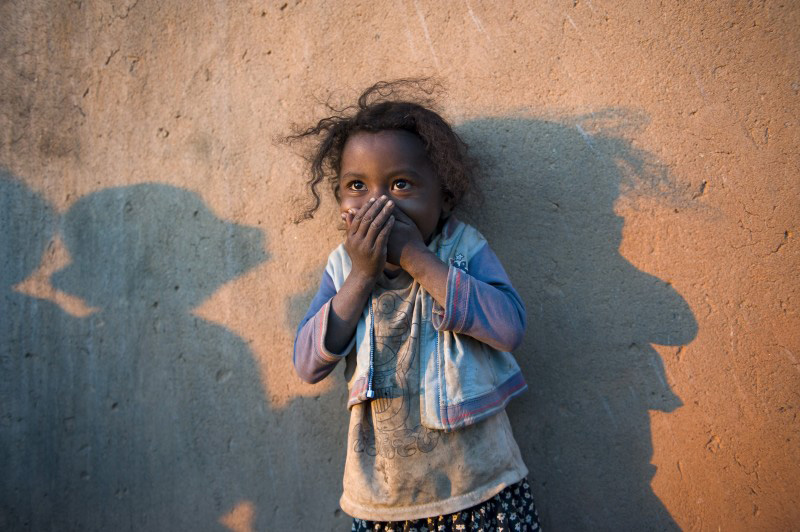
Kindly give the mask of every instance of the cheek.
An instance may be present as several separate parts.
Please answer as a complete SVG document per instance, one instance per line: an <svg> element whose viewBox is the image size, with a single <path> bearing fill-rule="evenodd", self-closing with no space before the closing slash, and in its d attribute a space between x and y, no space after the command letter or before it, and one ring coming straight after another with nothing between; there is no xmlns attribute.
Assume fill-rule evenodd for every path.
<svg viewBox="0 0 800 532"><path fill-rule="evenodd" d="M441 206L436 202L424 201L402 202L398 201L398 207L413 220L419 229L423 232L430 232L434 230L437 224L442 212Z"/></svg>
<svg viewBox="0 0 800 532"><path fill-rule="evenodd" d="M359 210L363 204L364 200L360 198L343 198L339 203L340 208L340 212L346 212L351 209Z"/></svg>

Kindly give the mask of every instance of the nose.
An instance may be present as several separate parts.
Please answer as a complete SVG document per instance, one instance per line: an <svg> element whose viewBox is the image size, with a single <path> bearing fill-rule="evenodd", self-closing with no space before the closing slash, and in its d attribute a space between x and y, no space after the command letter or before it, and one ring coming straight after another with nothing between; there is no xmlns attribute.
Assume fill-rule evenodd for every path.
<svg viewBox="0 0 800 532"><path fill-rule="evenodd" d="M383 185L373 186L370 197L377 199L384 195L385 195L389 198L391 198L390 190L387 186Z"/></svg>

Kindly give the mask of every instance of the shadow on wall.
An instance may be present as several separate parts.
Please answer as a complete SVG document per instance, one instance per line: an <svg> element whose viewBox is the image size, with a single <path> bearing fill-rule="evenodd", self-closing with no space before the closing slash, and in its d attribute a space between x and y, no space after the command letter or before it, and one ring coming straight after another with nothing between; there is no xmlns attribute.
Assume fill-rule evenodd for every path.
<svg viewBox="0 0 800 532"><path fill-rule="evenodd" d="M697 334L697 324L686 301L666 282L637 269L619 253L624 219L614 213L614 203L622 199L633 205L643 194L675 208L688 206L684 193L673 186L665 169L623 137L645 121L640 115L612 110L583 117L564 119L486 118L468 122L457 128L491 173L484 187L486 200L481 217L492 222L484 232L503 262L527 306L528 324L525 347L516 353L532 391L509 407L516 434L529 468L546 530L678 530L676 523L650 486L655 473L649 411L672 412L683 404L668 386L662 359L650 344L679 346L690 342Z"/></svg>
<svg viewBox="0 0 800 532"><path fill-rule="evenodd" d="M223 529L220 518L244 504L243 514L259 514L254 529L266 529L270 503L282 500L271 477L275 459L274 413L270 412L253 358L244 341L226 329L192 315L192 310L222 285L266 260L261 232L216 218L195 193L165 185L149 184L102 190L80 199L61 220L62 235L73 262L51 278L56 288L80 297L99 311L83 319L74 318L50 303L16 293L12 287L35 269L53 231L55 217L44 201L6 174L0 176L2 217L2 283L0 349L3 363L0 462L4 477L0 507L0 528L7 530L198 530Z"/></svg>
<svg viewBox="0 0 800 532"><path fill-rule="evenodd" d="M0 530L34 529L27 523L36 511L48 511L47 506L53 502L41 497L32 502L30 495L36 486L44 486L43 491L50 486L50 471L56 461L51 447L45 443L30 453L30 436L52 432L52 420L42 416L32 415L34 411L51 411L58 406L58 397L42 393L40 385L50 372L52 363L61 359L60 345L56 342L52 359L39 356L46 341L42 337L42 329L45 325L57 328L71 318L49 301L32 299L17 292L12 288L36 269L57 227L57 216L44 199L28 189L4 170L0 169L0 291L0 469L3 479L0 483Z"/></svg>

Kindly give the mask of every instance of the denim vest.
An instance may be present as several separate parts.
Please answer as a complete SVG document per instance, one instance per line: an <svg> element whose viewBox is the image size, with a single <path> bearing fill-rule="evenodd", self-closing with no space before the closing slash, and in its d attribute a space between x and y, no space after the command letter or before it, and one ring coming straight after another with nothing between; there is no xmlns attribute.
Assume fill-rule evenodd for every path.
<svg viewBox="0 0 800 532"><path fill-rule="evenodd" d="M420 286L415 304L422 307L419 337L421 422L426 428L450 431L472 424L505 408L510 399L524 391L527 387L516 360L509 352L500 351L465 334L437 330L433 324L434 299ZM370 400L374 330L370 300L358 322L354 341L355 353L347 356L348 407ZM441 232L428 246L442 261L454 268L469 264L469 259L487 243L482 235L472 226L451 218ZM351 260L341 244L330 254L326 270L338 291L351 271Z"/></svg>

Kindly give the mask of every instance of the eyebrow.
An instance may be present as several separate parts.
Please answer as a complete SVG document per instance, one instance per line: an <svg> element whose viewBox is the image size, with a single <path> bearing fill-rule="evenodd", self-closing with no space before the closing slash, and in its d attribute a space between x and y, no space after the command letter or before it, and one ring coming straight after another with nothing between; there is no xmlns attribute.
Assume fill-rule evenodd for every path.
<svg viewBox="0 0 800 532"><path fill-rule="evenodd" d="M417 177L421 175L417 172L408 168L402 168L391 171L385 176L390 178L399 175L411 175ZM348 172L341 175L339 179L351 178L365 179L366 175L357 172Z"/></svg>

